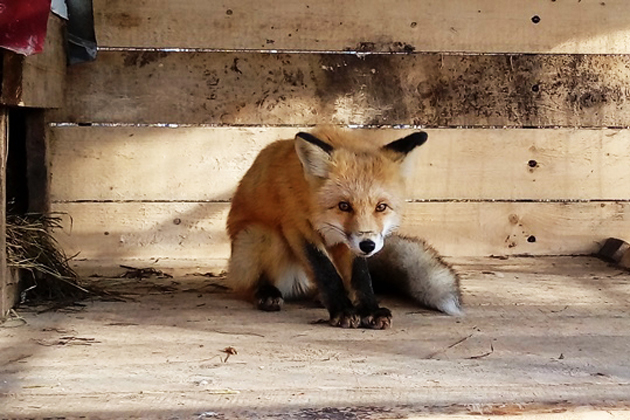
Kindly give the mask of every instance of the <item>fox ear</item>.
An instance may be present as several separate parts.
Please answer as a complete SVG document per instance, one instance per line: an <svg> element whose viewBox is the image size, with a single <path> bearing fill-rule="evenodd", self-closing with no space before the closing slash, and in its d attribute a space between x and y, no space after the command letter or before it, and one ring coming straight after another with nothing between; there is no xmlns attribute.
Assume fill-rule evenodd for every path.
<svg viewBox="0 0 630 420"><path fill-rule="evenodd" d="M301 132L296 135L295 142L295 147L297 154L306 174L320 178L325 178L328 176L331 159L331 154L334 148L329 144L324 142L313 135L308 133Z"/></svg>
<svg viewBox="0 0 630 420"><path fill-rule="evenodd" d="M402 161L407 155L411 151L425 143L428 137L427 133L422 131L418 131L398 140L392 142L382 147L382 150L392 159L397 162Z"/></svg>

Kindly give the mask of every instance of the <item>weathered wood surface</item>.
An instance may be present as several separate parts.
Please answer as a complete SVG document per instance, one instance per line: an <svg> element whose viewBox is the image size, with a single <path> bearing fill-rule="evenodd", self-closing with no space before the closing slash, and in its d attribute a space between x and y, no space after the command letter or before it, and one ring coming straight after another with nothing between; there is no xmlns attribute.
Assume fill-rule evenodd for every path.
<svg viewBox="0 0 630 420"><path fill-rule="evenodd" d="M630 202L580 202L566 203L544 202L425 202L409 204L400 232L428 239L442 254L453 256L478 256L519 254L542 255L590 254L597 251L606 238L613 235L630 237ZM229 203L133 203L53 203L52 211L67 213L64 231L57 232L57 238L70 255L80 252L77 258L109 263L114 266L126 260L150 261L156 259L191 260L213 259L225 261L229 256L229 243L225 229L225 222L229 208Z"/></svg>
<svg viewBox="0 0 630 420"><path fill-rule="evenodd" d="M114 52L102 52L96 62L70 68L66 94L66 107L53 114L56 122L145 124L152 123L257 125L274 124L306 125L330 122L345 124L411 124L431 127L454 126L518 126L621 127L630 126L630 56L592 55L448 55L438 54L382 55L219 53Z"/></svg>
<svg viewBox="0 0 630 420"><path fill-rule="evenodd" d="M386 3L377 0L319 1L293 0L280 2L269 0L231 2L210 2L203 0L170 1L166 0L141 1L95 0L94 5L96 31L100 45L110 47L258 49L409 51L489 52L562 53L630 53L630 18L625 0L589 1L513 0L508 2L499 0L401 1Z"/></svg>
<svg viewBox="0 0 630 420"><path fill-rule="evenodd" d="M0 102L8 105L43 108L55 108L63 106L66 69L65 36L65 21L57 16L51 13L49 17L44 49L42 53L26 57L6 50L1 52L0 56L3 60L3 66L0 98Z"/></svg>
<svg viewBox="0 0 630 420"><path fill-rule="evenodd" d="M524 129L491 130L483 129L428 129L429 141L413 155L415 169L409 181L409 199L420 200L626 200L630 197L630 131L626 130ZM225 201L230 199L240 179L263 147L277 139L292 138L296 133L309 127L272 128L204 127L180 128L132 127L73 127L56 127L51 130L51 155L54 178L51 198L56 201L147 201ZM406 135L410 130L364 130L365 135L376 135L386 142Z"/></svg>
<svg viewBox="0 0 630 420"><path fill-rule="evenodd" d="M630 342L630 275L593 258L520 258L452 261L463 276L465 317L453 318L426 311L400 300L383 299L394 315L393 328L387 331L341 330L313 322L326 316L324 309L310 303L288 303L282 312L266 313L256 311L250 303L234 300L215 286L221 279L187 275L173 279L92 279L98 286L129 299L123 302L91 300L79 312L61 310L44 313L21 311L28 323L18 328L4 329L0 335L0 393L3 416L13 419L43 418L198 419L203 418L276 420L434 418L449 420L485 419L508 420L620 420L629 418L630 364L627 353ZM237 352L227 359L226 347L233 347Z"/></svg>

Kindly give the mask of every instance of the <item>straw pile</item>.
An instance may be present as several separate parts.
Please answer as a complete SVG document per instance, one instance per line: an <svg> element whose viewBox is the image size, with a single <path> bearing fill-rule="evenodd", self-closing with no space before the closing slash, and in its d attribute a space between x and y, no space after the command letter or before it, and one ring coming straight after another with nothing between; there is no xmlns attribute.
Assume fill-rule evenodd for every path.
<svg viewBox="0 0 630 420"><path fill-rule="evenodd" d="M21 279L24 284L21 295L21 303L35 303L43 301L59 301L79 299L85 298L91 292L79 285L77 275L68 263L74 257L67 257L55 239L52 235L53 230L61 228L61 217L57 214L27 214L25 215L7 215L6 230L7 252L7 266L22 269Z"/></svg>

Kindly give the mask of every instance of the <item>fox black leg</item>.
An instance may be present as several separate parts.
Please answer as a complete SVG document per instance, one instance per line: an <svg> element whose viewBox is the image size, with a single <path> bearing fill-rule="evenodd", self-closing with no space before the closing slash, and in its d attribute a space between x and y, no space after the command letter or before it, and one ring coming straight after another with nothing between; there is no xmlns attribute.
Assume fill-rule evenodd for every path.
<svg viewBox="0 0 630 420"><path fill-rule="evenodd" d="M357 300L357 309L361 319L361 326L374 329L387 329L391 327L392 321L392 315L390 309L379 307L376 297L374 293L370 274L368 268L367 259L358 257L353 260L351 285L356 294Z"/></svg>
<svg viewBox="0 0 630 420"><path fill-rule="evenodd" d="M311 244L306 244L305 249L319 289L324 306L328 309L330 316L330 325L346 328L359 328L361 320L347 294L341 278L333 264L327 256Z"/></svg>
<svg viewBox="0 0 630 420"><path fill-rule="evenodd" d="M263 273L259 279L255 294L257 309L265 311L280 311L284 302L282 294L269 280L266 274Z"/></svg>

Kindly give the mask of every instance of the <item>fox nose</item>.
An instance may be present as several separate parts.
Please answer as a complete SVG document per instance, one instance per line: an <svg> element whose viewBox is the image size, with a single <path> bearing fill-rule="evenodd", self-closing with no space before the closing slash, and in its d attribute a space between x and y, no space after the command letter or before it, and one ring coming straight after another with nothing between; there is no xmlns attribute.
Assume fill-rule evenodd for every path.
<svg viewBox="0 0 630 420"><path fill-rule="evenodd" d="M359 243L359 245L360 249L366 254L370 253L375 249L376 245L372 240L365 240Z"/></svg>

